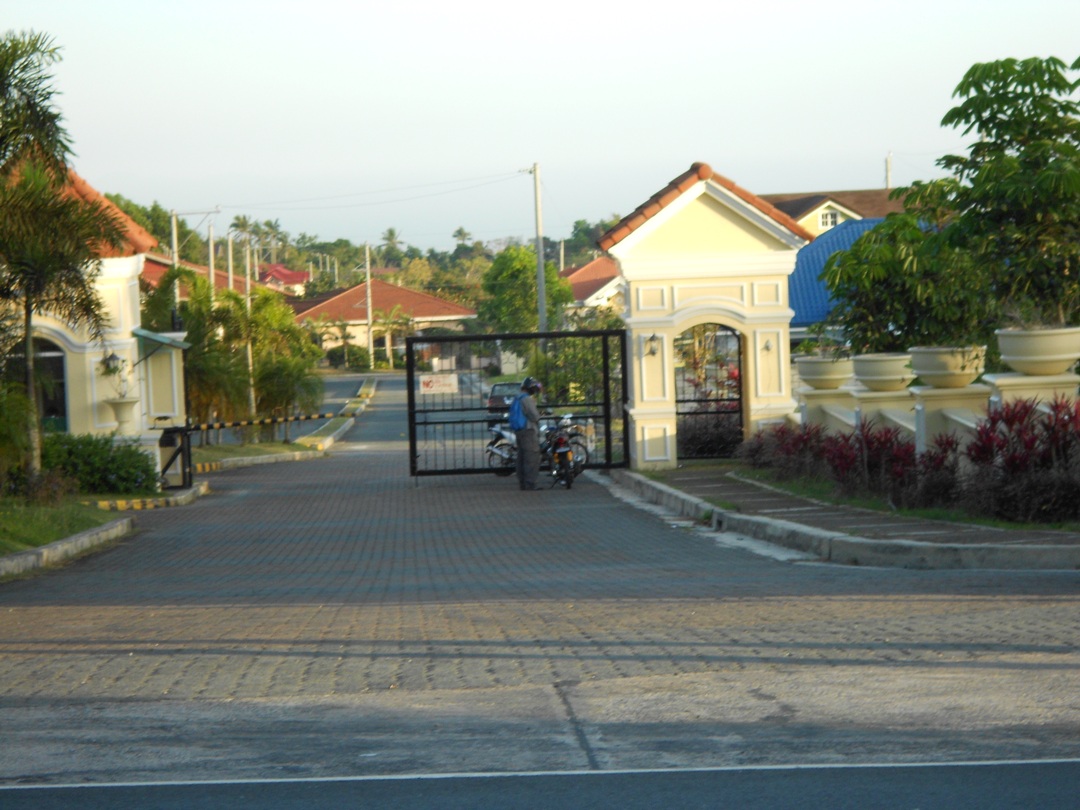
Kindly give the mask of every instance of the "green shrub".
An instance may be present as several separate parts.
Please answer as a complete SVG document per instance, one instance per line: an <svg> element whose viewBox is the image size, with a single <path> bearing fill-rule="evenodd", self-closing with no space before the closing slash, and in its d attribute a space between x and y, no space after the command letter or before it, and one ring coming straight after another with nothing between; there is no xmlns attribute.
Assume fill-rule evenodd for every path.
<svg viewBox="0 0 1080 810"><path fill-rule="evenodd" d="M350 345L348 349L348 364L345 363L345 346L336 346L327 350L326 355L329 364L336 369L345 368L351 371L366 371L371 369L370 357L367 349L363 347Z"/></svg>
<svg viewBox="0 0 1080 810"><path fill-rule="evenodd" d="M59 470L75 481L80 493L144 494L156 491L158 476L154 459L146 453L133 441L114 442L113 437L108 435L48 434L43 440L42 457L43 470Z"/></svg>

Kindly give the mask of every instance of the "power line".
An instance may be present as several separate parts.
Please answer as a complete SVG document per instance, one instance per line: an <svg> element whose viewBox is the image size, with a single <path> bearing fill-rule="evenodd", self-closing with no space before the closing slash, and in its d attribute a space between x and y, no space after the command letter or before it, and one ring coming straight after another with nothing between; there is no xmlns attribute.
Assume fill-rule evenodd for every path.
<svg viewBox="0 0 1080 810"><path fill-rule="evenodd" d="M447 195L475 189L515 179L519 176L519 171L514 173L459 180L361 192L351 194L270 202L239 204L223 204L221 208L236 209L253 209L258 210L272 208L280 210L331 210L385 205ZM321 206L308 206L303 204L328 200L344 199L381 194L395 194L412 190L450 185L456 185L462 183L472 184L463 187L394 199Z"/></svg>

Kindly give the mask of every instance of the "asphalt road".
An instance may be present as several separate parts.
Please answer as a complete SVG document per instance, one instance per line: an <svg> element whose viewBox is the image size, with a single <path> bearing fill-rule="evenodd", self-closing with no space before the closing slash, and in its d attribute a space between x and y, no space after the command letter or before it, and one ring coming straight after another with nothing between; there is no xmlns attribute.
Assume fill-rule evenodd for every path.
<svg viewBox="0 0 1080 810"><path fill-rule="evenodd" d="M1080 779L1080 763L1059 763L885 767L728 770L461 776L414 778L161 785L86 786L0 791L5 810L120 810L187 810L194 807L236 810L339 810L343 808L413 808L417 810L473 810L477 808L512 808L516 810L548 810L552 808L646 810L669 807L684 810L727 808L767 810L805 810L812 807L833 810L1034 810L1071 810L1076 807L1076 787Z"/></svg>
<svg viewBox="0 0 1080 810"><path fill-rule="evenodd" d="M294 781L485 773L604 774L660 770L658 790L693 791L687 769L723 769L717 780L760 766L799 766L769 784L817 773L816 788L791 780L780 802L835 782L834 766L1066 760L1079 758L1080 573L884 570L786 562L719 545L714 537L615 499L598 477L581 478L572 491L519 492L511 480L480 476L409 479L402 379L389 378L350 434L328 460L231 470L210 476L211 494L189 507L138 514L138 534L59 571L0 587L0 784L56 787L0 791L0 803L73 797L84 807L104 793L55 786L226 782L248 786L270 806L285 806L282 791L355 791L357 783ZM1057 764L1026 778L1000 764L977 777L1013 788L994 792L1003 800L1029 793L1051 808L1058 785L1077 788L1075 767ZM467 781L450 794L496 784L514 800L535 790L531 775L518 782ZM619 781L581 776L568 807ZM404 796L439 779L379 781ZM965 783L944 767L923 784ZM873 771L860 770L844 778L886 785ZM188 788L163 787L154 800L186 795ZM630 778L627 796L649 795ZM922 770L898 781L914 787Z"/></svg>

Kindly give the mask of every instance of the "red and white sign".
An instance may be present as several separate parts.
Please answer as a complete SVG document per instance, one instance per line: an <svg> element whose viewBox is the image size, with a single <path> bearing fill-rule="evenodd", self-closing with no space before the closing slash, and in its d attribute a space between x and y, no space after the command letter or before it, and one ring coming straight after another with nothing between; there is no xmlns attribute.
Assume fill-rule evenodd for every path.
<svg viewBox="0 0 1080 810"><path fill-rule="evenodd" d="M455 372L454 374L425 374L419 375L419 389L420 393L425 395L436 394L457 394L459 390L458 385L458 376Z"/></svg>

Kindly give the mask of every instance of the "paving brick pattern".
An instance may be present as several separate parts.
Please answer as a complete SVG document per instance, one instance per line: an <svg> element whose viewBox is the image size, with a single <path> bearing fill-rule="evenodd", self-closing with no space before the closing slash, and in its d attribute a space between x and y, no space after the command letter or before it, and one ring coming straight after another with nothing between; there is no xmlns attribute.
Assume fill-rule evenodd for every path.
<svg viewBox="0 0 1080 810"><path fill-rule="evenodd" d="M513 479L473 476L409 479L404 445L401 384L385 384L356 428L328 459L227 471L210 475L211 494L186 507L138 514L138 533L110 550L37 578L0 585L0 706L68 700L294 698L356 695L390 689L418 691L599 682L643 677L738 672L748 667L814 668L826 679L831 668L938 667L972 672L1023 667L1034 674L1075 671L1080 662L1080 575L1073 573L876 570L778 562L716 545L709 534L679 526L614 499L602 485L581 478L572 491L519 492Z"/></svg>

